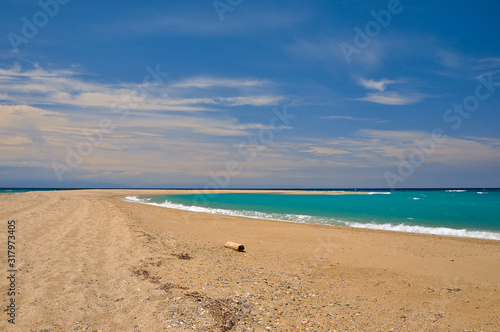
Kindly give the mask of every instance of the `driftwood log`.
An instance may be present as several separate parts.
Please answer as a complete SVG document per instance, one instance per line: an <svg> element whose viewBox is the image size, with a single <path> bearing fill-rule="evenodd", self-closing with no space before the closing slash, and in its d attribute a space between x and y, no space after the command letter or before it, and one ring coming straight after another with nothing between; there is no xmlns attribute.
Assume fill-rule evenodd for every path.
<svg viewBox="0 0 500 332"><path fill-rule="evenodd" d="M237 243L229 241L225 243L225 247L238 251L243 252L245 249L244 245Z"/></svg>

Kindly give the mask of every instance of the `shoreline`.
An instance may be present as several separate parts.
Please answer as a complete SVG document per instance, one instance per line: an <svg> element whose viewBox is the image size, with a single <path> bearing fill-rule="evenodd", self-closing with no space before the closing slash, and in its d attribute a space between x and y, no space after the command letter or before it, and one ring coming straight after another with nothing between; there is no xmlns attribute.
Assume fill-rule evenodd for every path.
<svg viewBox="0 0 500 332"><path fill-rule="evenodd" d="M0 216L7 220L16 219L18 223L19 288L16 326L24 330L32 329L97 331L102 330L243 331L282 331L425 330L442 331L463 329L494 331L500 323L500 248L497 241L291 223L205 214L125 202L117 198L132 195L160 194L157 190L82 190L55 192L35 192L0 195ZM242 242L247 250L243 254L223 247L226 241ZM2 278L1 290L4 294L8 287L6 278ZM0 329L9 329L5 316L0 322ZM0 246L7 246L4 235L0 240ZM3 295L2 304L8 299Z"/></svg>
<svg viewBox="0 0 500 332"><path fill-rule="evenodd" d="M366 223L341 220L337 220L338 223L325 223L310 221L302 221L291 219L281 219L272 217L263 212L252 215L247 215L238 210L222 209L218 209L200 206L181 206L178 204L167 204L153 203L141 201L138 197L142 195L122 197L122 199L129 202L180 210L219 215L227 215L244 218L253 219L271 220L289 223L311 224L373 230L378 231L385 231L402 233L419 234L463 238L470 238L500 241L500 232L496 231L480 229L451 228L449 227L424 225L413 225L402 222L397 224L391 223ZM304 195L321 195L322 192L281 191L265 192L265 194ZM213 195L229 193L230 194L245 193L243 194L260 193L264 193L261 191L251 191L247 190L243 191L237 190L223 190L210 193ZM369 196L370 192L364 192L354 193L339 191L329 191L324 195L366 194ZM206 193L192 192L188 192L183 191L169 194L182 195L206 195ZM149 194L152 195L170 195L168 194ZM221 213L222 210L227 213ZM307 216L313 218L315 216Z"/></svg>

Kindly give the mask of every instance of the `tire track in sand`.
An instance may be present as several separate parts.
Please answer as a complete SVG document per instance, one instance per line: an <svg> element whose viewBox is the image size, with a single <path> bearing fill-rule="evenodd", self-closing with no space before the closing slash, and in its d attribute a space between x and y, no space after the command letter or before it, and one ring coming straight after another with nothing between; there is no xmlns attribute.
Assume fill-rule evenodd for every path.
<svg viewBox="0 0 500 332"><path fill-rule="evenodd" d="M25 258L20 267L18 282L19 286L17 327L23 330L36 329L59 330L91 330L95 329L114 330L122 330L126 327L134 327L145 330L152 319L151 311L137 304L144 300L144 294L152 285L133 276L130 270L141 258L151 254L142 246L142 242L126 223L127 218L112 201L69 192L54 192L48 197L33 192L22 200L24 205L36 200L36 204L27 209L17 209L15 217L20 220L19 241L25 244L18 254ZM43 216L43 220L36 220L34 211L38 217ZM6 208L7 214L15 210Z"/></svg>

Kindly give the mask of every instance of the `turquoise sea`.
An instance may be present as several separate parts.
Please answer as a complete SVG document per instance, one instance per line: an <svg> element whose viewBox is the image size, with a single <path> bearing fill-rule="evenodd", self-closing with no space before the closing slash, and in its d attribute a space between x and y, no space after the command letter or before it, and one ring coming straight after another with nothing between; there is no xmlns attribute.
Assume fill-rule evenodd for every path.
<svg viewBox="0 0 500 332"><path fill-rule="evenodd" d="M500 189L450 189L446 190L379 190L355 194L328 195L316 191L314 195L261 194L220 194L176 195L130 196L125 200L171 208L217 214L305 223L315 223L384 230L491 239L500 240Z"/></svg>

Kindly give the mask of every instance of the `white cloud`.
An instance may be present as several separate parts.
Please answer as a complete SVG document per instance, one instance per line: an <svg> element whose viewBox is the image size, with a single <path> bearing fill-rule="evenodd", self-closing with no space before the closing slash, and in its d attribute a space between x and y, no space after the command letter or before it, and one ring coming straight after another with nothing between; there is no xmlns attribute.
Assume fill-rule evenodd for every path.
<svg viewBox="0 0 500 332"><path fill-rule="evenodd" d="M357 79L358 84L359 84L368 89L373 89L377 90L381 92L385 91L385 88L387 85L397 83L397 81L390 80L386 79L381 79L383 80L376 81L372 79L368 80L361 78Z"/></svg>
<svg viewBox="0 0 500 332"><path fill-rule="evenodd" d="M371 119L363 118L358 118L347 116L328 116L326 117L322 117L322 119L338 120L342 120L359 121L371 121Z"/></svg>
<svg viewBox="0 0 500 332"><path fill-rule="evenodd" d="M309 149L304 151L304 152L308 152L317 154L334 155L346 154L350 154L351 152L343 150L333 148L323 147L310 147Z"/></svg>
<svg viewBox="0 0 500 332"><path fill-rule="evenodd" d="M154 173L159 174L182 174L199 178L210 170L224 169L230 151L234 145L248 137L255 136L260 130L271 129L268 120L264 123L242 122L223 109L248 105L259 107L275 105L285 98L270 93L269 88L274 83L264 80L236 79L211 77L187 79L181 82L169 81L160 86L128 83L106 84L88 80L85 76L70 70L46 70L36 66L29 70L23 70L19 65L8 69L0 69L0 87L2 102L0 106L0 151L2 167L36 167L44 169L40 176L44 179L51 174L55 176L50 166L53 161L65 163L69 149L75 150L81 141L101 136L103 141L93 147L92 153L84 158L72 175L81 179L106 180L105 173L116 179L132 174ZM104 133L99 129L99 122L104 119L110 119L115 129ZM128 113L116 112L120 108L127 108L133 111ZM281 157L267 164L281 163ZM267 152L261 152L271 158L275 158ZM207 109L211 112L196 112ZM238 154L236 147L232 153ZM292 129L288 126L283 129Z"/></svg>
<svg viewBox="0 0 500 332"><path fill-rule="evenodd" d="M103 135L102 141L71 175L83 179L97 179L106 180L105 174L114 179L126 178L125 173L140 179L147 173L171 179L195 179L199 181L211 171L224 170L228 160L237 160L244 171L237 178L250 180L276 176L293 178L298 177L310 177L314 174L346 180L369 175L372 180L381 177L384 169L395 167L414 150L418 148L417 142L431 138L431 133L416 131L361 130L350 137L341 137L327 141L319 140L281 137L256 149L256 158L252 161L247 161L248 154L238 152L238 146L244 151L252 151L256 147L250 144L244 136L254 137L259 129L269 129L268 125L257 123L239 123L236 119L222 115L217 118L201 116L189 113L178 114L143 112L123 120L113 119L116 129ZM13 106L1 105L0 110L0 154L2 158L1 166L22 167L46 167L53 174L49 164L53 161L65 162L67 148L76 149L78 142L85 138L84 132L99 134L98 125L101 115L90 113L83 118L79 115L70 115L28 106ZM425 164L448 166L456 170L471 170L500 162L500 138L474 137L456 138L450 137L444 141L436 144L434 153L426 157Z"/></svg>
<svg viewBox="0 0 500 332"><path fill-rule="evenodd" d="M270 84L271 82L264 80L240 79L214 78L212 77L197 77L193 78L186 79L172 85L172 87L185 88L196 88L207 89L215 87L240 88L263 86Z"/></svg>
<svg viewBox="0 0 500 332"><path fill-rule="evenodd" d="M352 137L344 137L325 142L307 143L300 144L300 151L315 154L330 155L335 161L345 163L354 167L391 167L399 165L401 158L408 158L411 152L419 151L422 142L433 145L434 149L432 153L427 153L424 163L432 163L447 166L452 166L457 169L466 169L500 162L500 138L485 138L467 137L463 138L449 137L441 141L433 141L431 133L419 131L395 131L373 130L360 130Z"/></svg>
<svg viewBox="0 0 500 332"><path fill-rule="evenodd" d="M257 123L240 123L235 118L226 116L210 117L190 113L178 114L159 114L155 112L145 112L122 119L109 117L115 129L108 131L100 131L99 124L104 115L91 113L85 115L77 114L70 115L24 105L0 105L0 154L2 158L0 166L39 167L50 168L53 161L64 163L69 149L76 150L80 142L101 137L100 142L94 145L91 153L76 167L79 174L110 172L157 172L163 174L179 172L185 174L204 174L211 169L224 169L230 151L237 155L237 148L232 148L236 143L242 141L245 136L255 136L260 129L270 129L269 125Z"/></svg>
<svg viewBox="0 0 500 332"><path fill-rule="evenodd" d="M220 98L223 102L231 106L248 105L262 106L269 105L276 105L285 98L278 96L251 96L249 97L242 97Z"/></svg>
<svg viewBox="0 0 500 332"><path fill-rule="evenodd" d="M360 100L375 103L387 105L407 105L416 103L423 99L423 95L419 94L409 94L403 95L395 91L385 91L387 92L369 93L365 97L357 99Z"/></svg>
<svg viewBox="0 0 500 332"><path fill-rule="evenodd" d="M264 86L271 82L260 80L208 78L195 78L164 85L160 88L155 85L146 85L126 83L112 85L87 81L76 77L78 73L67 70L58 70L50 71L37 67L31 70L24 70L19 66L15 66L9 69L0 69L0 88L2 92L1 98L12 104L23 104L70 105L78 107L111 108L126 108L134 110L183 111L192 112L208 110L215 106L222 106L231 107L245 105L253 105L258 106L275 105L284 97L273 95L260 93L259 89L264 92ZM202 96L196 91L192 91L196 88L217 88L211 96ZM223 88L239 88L235 93ZM182 88L182 93L176 90Z"/></svg>
<svg viewBox="0 0 500 332"><path fill-rule="evenodd" d="M389 85L394 85L403 83L404 81L398 80L380 79L382 80L366 79L359 76L356 80L358 84L369 90L377 90L378 92L367 93L365 97L359 98L356 100L360 100L375 103L387 105L404 105L413 104L418 102L424 98L423 94L415 93L402 93L395 91L386 91L386 87Z"/></svg>

